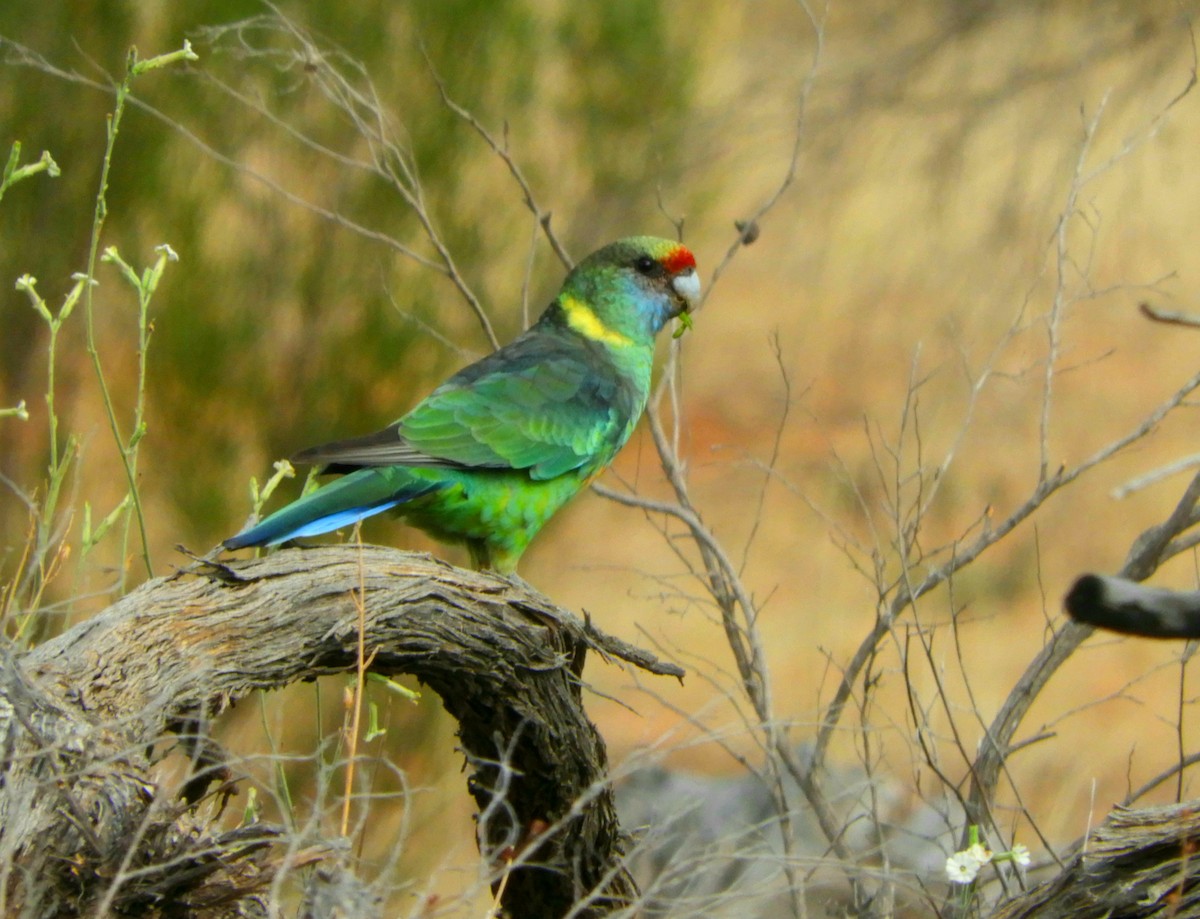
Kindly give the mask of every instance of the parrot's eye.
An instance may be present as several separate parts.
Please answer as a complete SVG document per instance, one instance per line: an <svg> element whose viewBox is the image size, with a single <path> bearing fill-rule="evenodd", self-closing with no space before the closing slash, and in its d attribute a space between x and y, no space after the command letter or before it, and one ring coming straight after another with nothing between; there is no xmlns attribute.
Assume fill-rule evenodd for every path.
<svg viewBox="0 0 1200 919"><path fill-rule="evenodd" d="M659 265L657 261L647 256L642 256L634 263L634 267L641 273L648 276L654 274Z"/></svg>

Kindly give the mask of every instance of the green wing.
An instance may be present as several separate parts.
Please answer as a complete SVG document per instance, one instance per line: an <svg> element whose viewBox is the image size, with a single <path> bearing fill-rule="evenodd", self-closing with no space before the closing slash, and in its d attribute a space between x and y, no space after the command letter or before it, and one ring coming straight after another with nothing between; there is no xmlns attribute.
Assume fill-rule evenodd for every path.
<svg viewBox="0 0 1200 919"><path fill-rule="evenodd" d="M628 436L640 408L635 395L600 349L533 328L506 347L457 373L399 421L375 435L316 448L295 457L300 462L327 462L333 472L361 466L413 465L500 469L528 469L534 479L549 479L575 469L596 471L606 465Z"/></svg>

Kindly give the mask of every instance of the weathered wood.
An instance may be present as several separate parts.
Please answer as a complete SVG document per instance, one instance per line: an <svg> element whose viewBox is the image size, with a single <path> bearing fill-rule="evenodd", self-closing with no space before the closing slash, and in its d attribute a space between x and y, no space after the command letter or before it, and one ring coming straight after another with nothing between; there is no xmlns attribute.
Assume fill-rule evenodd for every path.
<svg viewBox="0 0 1200 919"><path fill-rule="evenodd" d="M1178 805L1133 809L1117 807L1089 837L1085 848L1074 855L1059 875L996 909L990 919L1169 919L1195 919L1200 916L1200 801Z"/></svg>
<svg viewBox="0 0 1200 919"><path fill-rule="evenodd" d="M587 895L594 899L583 915L602 915L636 895L622 861L622 839L606 778L605 746L582 709L579 674L588 648L628 660L655 673L682 672L603 634L529 589L500 578L454 568L427 557L382 548L350 546L281 551L262 559L196 566L192 572L149 582L85 623L19 657L0 660L0 745L5 771L0 807L0 915L93 915L104 904L149 915L170 901L173 915L203 917L244 914L274 877L278 845L272 827L220 835L204 826L187 802L164 801L152 777L157 740L175 725L205 722L248 693L356 668L359 600L365 603L366 652L376 673L412 673L434 690L459 723L461 741L473 771L468 784L485 819L484 857L519 856L505 884L503 903L512 917L558 917ZM207 763L212 752L198 744L198 759Z"/></svg>

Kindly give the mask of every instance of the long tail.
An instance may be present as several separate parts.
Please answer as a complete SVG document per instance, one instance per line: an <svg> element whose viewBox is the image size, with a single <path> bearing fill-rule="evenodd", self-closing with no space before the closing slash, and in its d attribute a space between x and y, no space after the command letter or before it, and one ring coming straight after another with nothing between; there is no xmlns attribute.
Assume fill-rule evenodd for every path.
<svg viewBox="0 0 1200 919"><path fill-rule="evenodd" d="M273 513L257 524L224 541L224 547L231 550L252 546L271 546L296 538L317 535L341 528L436 490L441 486L437 483L413 479L400 467L361 469L345 475Z"/></svg>

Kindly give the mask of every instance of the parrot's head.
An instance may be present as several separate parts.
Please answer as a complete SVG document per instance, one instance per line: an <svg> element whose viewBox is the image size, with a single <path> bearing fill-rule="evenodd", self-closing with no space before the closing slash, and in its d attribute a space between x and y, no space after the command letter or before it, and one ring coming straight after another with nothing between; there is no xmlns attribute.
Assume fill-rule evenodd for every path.
<svg viewBox="0 0 1200 919"><path fill-rule="evenodd" d="M596 321L596 337L615 342L623 338L641 344L649 343L670 319L689 313L698 303L701 289L694 255L680 243L656 237L641 236L621 239L592 253L572 270L565 281L560 299L573 326L587 334L579 321L586 311Z"/></svg>

